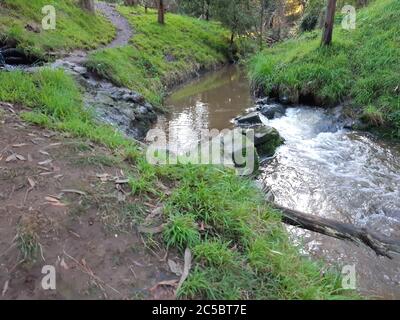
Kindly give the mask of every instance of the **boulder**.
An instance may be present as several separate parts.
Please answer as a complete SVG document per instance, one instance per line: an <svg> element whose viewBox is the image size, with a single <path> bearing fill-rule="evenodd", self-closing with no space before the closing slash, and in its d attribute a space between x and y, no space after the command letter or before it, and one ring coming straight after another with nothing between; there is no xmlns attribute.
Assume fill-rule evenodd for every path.
<svg viewBox="0 0 400 320"><path fill-rule="evenodd" d="M269 103L269 97L263 97L265 98L260 98L256 100L256 104L259 105L265 105Z"/></svg>
<svg viewBox="0 0 400 320"><path fill-rule="evenodd" d="M281 117L285 114L286 110L285 109L282 105L278 104L275 104L271 105L265 105L259 108L260 113L269 119L272 119Z"/></svg>
<svg viewBox="0 0 400 320"><path fill-rule="evenodd" d="M205 139L200 142L190 150L181 155L178 156L179 163L206 164L221 165L235 170L236 174L243 176L247 175L251 175L257 172L259 167L259 156L252 140L247 138L242 132L242 129L235 129L220 134L216 136Z"/></svg>
<svg viewBox="0 0 400 320"><path fill-rule="evenodd" d="M274 155L277 148L284 143L284 139L280 135L278 131L274 128L269 126L259 125L242 131L243 134L247 133L248 130L253 130L254 134L254 145L255 145L259 155L269 157Z"/></svg>
<svg viewBox="0 0 400 320"><path fill-rule="evenodd" d="M123 94L121 98L125 101L127 102L131 102L135 103L142 104L146 101L145 100L143 96L137 93L133 92L128 92L130 93Z"/></svg>
<svg viewBox="0 0 400 320"><path fill-rule="evenodd" d="M253 142L244 134L241 129L233 129L229 133L222 135L221 140L222 146L222 154L224 158L224 164L227 166L231 166L235 169L237 174L243 176L249 175L253 174L257 172L259 168L259 157L256 149Z"/></svg>
<svg viewBox="0 0 400 320"><path fill-rule="evenodd" d="M252 112L243 116L240 116L235 119L236 123L240 125L249 125L260 124L262 123L258 112Z"/></svg>

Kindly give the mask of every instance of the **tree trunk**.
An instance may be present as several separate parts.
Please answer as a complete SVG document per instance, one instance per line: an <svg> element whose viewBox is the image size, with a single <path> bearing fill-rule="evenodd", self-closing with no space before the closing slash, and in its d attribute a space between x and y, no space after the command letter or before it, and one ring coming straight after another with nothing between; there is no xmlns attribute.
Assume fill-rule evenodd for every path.
<svg viewBox="0 0 400 320"><path fill-rule="evenodd" d="M133 6L137 5L137 4L136 0L124 0L124 5L127 6Z"/></svg>
<svg viewBox="0 0 400 320"><path fill-rule="evenodd" d="M333 30L336 5L337 0L328 0L328 4L327 8L325 21L322 40L322 45L327 46L331 44L332 40Z"/></svg>
<svg viewBox="0 0 400 320"><path fill-rule="evenodd" d="M393 258L390 252L398 254L400 253L400 240L396 239L392 239L374 232L365 228L361 228L354 225L303 213L274 204L273 206L282 213L282 219L284 223L336 238L338 239L345 240L358 244L363 244L374 250L377 255Z"/></svg>
<svg viewBox="0 0 400 320"><path fill-rule="evenodd" d="M231 34L230 42L231 48L233 46L234 42L235 33L233 31Z"/></svg>
<svg viewBox="0 0 400 320"><path fill-rule="evenodd" d="M94 0L80 0L79 3L81 8L89 12L94 14L95 13L95 9Z"/></svg>
<svg viewBox="0 0 400 320"><path fill-rule="evenodd" d="M210 0L206 0L208 1L205 1L205 17L206 21L209 21L210 15Z"/></svg>
<svg viewBox="0 0 400 320"><path fill-rule="evenodd" d="M259 44L261 50L263 47L263 40L264 28L265 10L265 1L263 0L261 2L261 6L260 23L260 29Z"/></svg>
<svg viewBox="0 0 400 320"><path fill-rule="evenodd" d="M163 24L165 23L164 15L165 15L164 1L163 0L159 0L158 7L158 23Z"/></svg>

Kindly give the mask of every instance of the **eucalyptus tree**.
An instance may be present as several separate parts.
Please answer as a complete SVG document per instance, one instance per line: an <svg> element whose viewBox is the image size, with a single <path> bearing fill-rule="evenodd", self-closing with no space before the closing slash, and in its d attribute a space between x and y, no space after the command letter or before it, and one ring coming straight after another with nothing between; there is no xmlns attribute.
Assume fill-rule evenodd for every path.
<svg viewBox="0 0 400 320"><path fill-rule="evenodd" d="M81 8L89 12L94 14L95 13L95 9L94 0L79 0L79 4Z"/></svg>
<svg viewBox="0 0 400 320"><path fill-rule="evenodd" d="M334 23L334 20L336 8L336 4L337 0L328 0L327 8L326 11L326 15L323 30L322 42L320 43L324 46L327 46L331 44L332 40Z"/></svg>

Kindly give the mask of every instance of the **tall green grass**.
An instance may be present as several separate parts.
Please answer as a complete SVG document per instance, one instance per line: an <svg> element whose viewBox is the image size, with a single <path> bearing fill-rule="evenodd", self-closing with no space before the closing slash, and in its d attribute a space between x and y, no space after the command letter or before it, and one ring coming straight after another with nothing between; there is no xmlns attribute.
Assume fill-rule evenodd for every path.
<svg viewBox="0 0 400 320"><path fill-rule="evenodd" d="M78 48L96 48L101 44L105 44L112 40L115 35L115 30L111 23L100 14L94 15L87 13L77 5L77 0L0 0L0 42L7 42L14 43L27 52L39 57L44 57L48 52ZM42 12L42 8L46 5L53 5L56 10L56 30L43 30L41 22L45 15ZM28 31L25 27L29 24L38 29L39 33Z"/></svg>
<svg viewBox="0 0 400 320"><path fill-rule="evenodd" d="M356 29L352 31L343 30L338 22L335 26L333 44L329 47L320 47L320 32L316 31L302 35L298 39L293 39L257 54L250 62L250 76L256 86L262 87L268 93L281 86L307 93L312 92L322 104L330 105L351 99L354 105L362 107L364 111L363 117L372 125L385 125L391 127L391 136L400 137L400 44L399 28L400 14L400 2L396 0L381 0L372 2L368 8L357 10L357 18ZM339 14L337 21L342 20Z"/></svg>
<svg viewBox="0 0 400 320"><path fill-rule="evenodd" d="M203 21L188 17L172 14L166 14L166 25L161 25L157 23L156 11L150 9L147 15L141 7L135 8L122 6L118 9L129 21L134 29L134 36L129 46L104 50L94 53L90 56L88 64L89 68L119 84L140 92L151 102L155 104L160 104L164 94L169 87L182 81L202 69L209 69L223 63L227 60L228 48L228 32L217 23Z"/></svg>

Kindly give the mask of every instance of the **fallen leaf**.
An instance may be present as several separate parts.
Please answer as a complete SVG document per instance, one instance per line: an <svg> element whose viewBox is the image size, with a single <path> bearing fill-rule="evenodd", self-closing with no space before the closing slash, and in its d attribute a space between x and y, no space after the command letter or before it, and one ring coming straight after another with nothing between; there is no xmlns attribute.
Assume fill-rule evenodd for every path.
<svg viewBox="0 0 400 320"><path fill-rule="evenodd" d="M129 183L129 179L118 179L114 182L117 184L125 184Z"/></svg>
<svg viewBox="0 0 400 320"><path fill-rule="evenodd" d="M63 189L65 190L61 190L61 192L66 193L74 193L84 196L88 195L84 192L79 190L73 189Z"/></svg>
<svg viewBox="0 0 400 320"><path fill-rule="evenodd" d="M9 286L9 280L7 280L4 285L3 288L2 292L2 296L3 298L8 290Z"/></svg>
<svg viewBox="0 0 400 320"><path fill-rule="evenodd" d="M19 143L21 144L16 144L12 145L12 147L17 148L19 148L27 145L29 144L23 143Z"/></svg>
<svg viewBox="0 0 400 320"><path fill-rule="evenodd" d="M176 292L178 292L182 285L189 275L189 274L191 267L192 257L191 252L189 248L186 248L184 256L184 266L182 275L176 290Z"/></svg>
<svg viewBox="0 0 400 320"><path fill-rule="evenodd" d="M156 284L156 285L149 289L149 291L153 291L157 289L160 286L169 286L176 287L178 283L178 280L176 279L172 279L174 280L168 280L162 281Z"/></svg>
<svg viewBox="0 0 400 320"><path fill-rule="evenodd" d="M26 161L26 158L23 156L19 154L16 154L16 158L21 161Z"/></svg>
<svg viewBox="0 0 400 320"><path fill-rule="evenodd" d="M66 205L58 200L58 199L54 197L48 197L50 196L46 197L45 196L45 200L48 202L45 204L49 204L53 206L61 207L65 207Z"/></svg>
<svg viewBox="0 0 400 320"><path fill-rule="evenodd" d="M48 159L44 161L38 163L38 165L42 165L40 166L45 165L46 165L50 164L53 160L52 159Z"/></svg>
<svg viewBox="0 0 400 320"><path fill-rule="evenodd" d="M162 232L164 228L164 224L161 225L156 227L153 227L139 226L138 229L139 232L144 233L155 234L160 233Z"/></svg>
<svg viewBox="0 0 400 320"><path fill-rule="evenodd" d="M150 222L156 218L158 216L162 215L164 209L165 208L161 205L152 210L152 212L145 218L145 222Z"/></svg>
<svg viewBox="0 0 400 320"><path fill-rule="evenodd" d="M183 269L181 265L170 259L168 259L168 265L172 273L176 274L177 276L181 276L183 272Z"/></svg>
<svg viewBox="0 0 400 320"><path fill-rule="evenodd" d="M51 175L54 173L52 172L43 172L38 175L42 176L46 176Z"/></svg>
<svg viewBox="0 0 400 320"><path fill-rule="evenodd" d="M29 183L32 189L33 188L37 185L36 184L35 181L31 178L29 177L27 178Z"/></svg>
<svg viewBox="0 0 400 320"><path fill-rule="evenodd" d="M17 159L16 154L11 154L13 155L8 156L5 161L8 162L16 161Z"/></svg>
<svg viewBox="0 0 400 320"><path fill-rule="evenodd" d="M43 150L39 150L39 153L43 155L49 155L49 153Z"/></svg>
<svg viewBox="0 0 400 320"><path fill-rule="evenodd" d="M70 269L69 268L64 259L65 258L62 258L60 264L61 268L62 267L66 270Z"/></svg>
<svg viewBox="0 0 400 320"><path fill-rule="evenodd" d="M59 202L59 199L58 199L54 197L47 196L46 195L45 200L49 202L55 202L53 203Z"/></svg>

